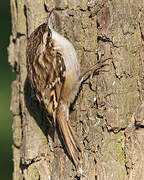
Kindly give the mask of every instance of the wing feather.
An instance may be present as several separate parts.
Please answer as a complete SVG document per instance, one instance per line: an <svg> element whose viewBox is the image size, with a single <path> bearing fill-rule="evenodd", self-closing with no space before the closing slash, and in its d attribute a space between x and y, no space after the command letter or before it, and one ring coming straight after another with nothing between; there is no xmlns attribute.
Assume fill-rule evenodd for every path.
<svg viewBox="0 0 144 180"><path fill-rule="evenodd" d="M48 39L44 47L44 41L42 35L46 32L42 32L44 28L43 29L44 23L43 26L39 26L31 35L28 41L27 51L28 71L28 75L30 79L33 88L36 92L36 96L40 103L45 107L48 112L48 114L54 117L55 117L55 113L58 106L61 94L61 90L64 84L65 78L65 74L66 68L64 64L64 60L62 55L58 50L54 49L53 44L51 39Z"/></svg>

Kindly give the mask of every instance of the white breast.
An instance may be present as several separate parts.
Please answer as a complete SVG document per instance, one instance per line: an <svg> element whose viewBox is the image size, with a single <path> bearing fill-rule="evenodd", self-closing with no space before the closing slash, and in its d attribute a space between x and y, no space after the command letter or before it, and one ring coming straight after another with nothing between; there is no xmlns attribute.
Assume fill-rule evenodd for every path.
<svg viewBox="0 0 144 180"><path fill-rule="evenodd" d="M78 61L77 54L72 44L65 38L56 32L51 28L52 34L52 38L54 41L56 48L58 48L58 50L60 50L64 57L65 67L66 65L66 70L67 76L70 72L71 73L74 75L74 79L79 77L80 73L80 65Z"/></svg>

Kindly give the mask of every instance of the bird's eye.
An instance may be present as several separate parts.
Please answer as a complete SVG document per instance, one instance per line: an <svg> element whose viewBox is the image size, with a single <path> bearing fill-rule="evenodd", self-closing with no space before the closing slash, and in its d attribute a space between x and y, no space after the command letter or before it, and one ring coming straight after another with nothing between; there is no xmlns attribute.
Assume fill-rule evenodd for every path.
<svg viewBox="0 0 144 180"><path fill-rule="evenodd" d="M50 30L47 35L47 37L50 37L51 33L50 34Z"/></svg>

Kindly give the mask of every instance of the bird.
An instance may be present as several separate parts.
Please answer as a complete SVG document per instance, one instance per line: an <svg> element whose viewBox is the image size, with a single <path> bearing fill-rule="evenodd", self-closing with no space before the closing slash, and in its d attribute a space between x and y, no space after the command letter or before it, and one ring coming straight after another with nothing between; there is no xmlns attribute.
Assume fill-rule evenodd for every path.
<svg viewBox="0 0 144 180"><path fill-rule="evenodd" d="M79 142L75 133L70 124L69 119L69 111L70 105L74 100L76 96L80 86L86 74L91 72L91 75L94 71L94 70L102 67L103 63L98 63L90 68L85 72L81 74L80 70L80 66L75 48L70 41L55 31L49 24L50 19L52 12L56 9L54 8L50 12L46 21L35 29L31 34L27 41L27 70L28 76L31 86L34 90L37 98L42 107L44 108L50 117L52 117L52 123L55 128L57 123L61 135L64 142L65 147L73 162L76 167L79 167L82 156L82 151Z"/></svg>

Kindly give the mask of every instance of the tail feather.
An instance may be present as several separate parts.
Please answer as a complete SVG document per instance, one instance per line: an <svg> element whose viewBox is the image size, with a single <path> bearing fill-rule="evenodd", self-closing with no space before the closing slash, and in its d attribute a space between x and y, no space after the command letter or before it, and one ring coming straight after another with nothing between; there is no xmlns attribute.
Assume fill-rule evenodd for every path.
<svg viewBox="0 0 144 180"><path fill-rule="evenodd" d="M57 113L57 118L59 129L61 133L66 149L67 150L69 154L72 158L76 167L79 167L80 163L81 155L81 151L80 146L77 140L73 130L68 121L69 117L69 111L68 106L60 104Z"/></svg>

